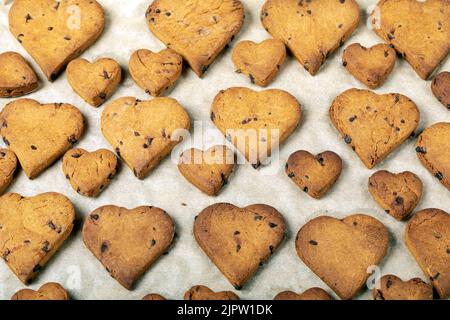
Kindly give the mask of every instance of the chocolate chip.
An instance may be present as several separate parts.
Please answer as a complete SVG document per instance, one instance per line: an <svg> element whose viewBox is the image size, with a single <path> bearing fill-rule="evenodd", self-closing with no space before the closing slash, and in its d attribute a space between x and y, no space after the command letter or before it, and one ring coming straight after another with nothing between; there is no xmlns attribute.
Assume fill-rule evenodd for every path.
<svg viewBox="0 0 450 320"><path fill-rule="evenodd" d="M320 165L323 166L324 166L324 158L320 156L317 158L316 158Z"/></svg>
<svg viewBox="0 0 450 320"><path fill-rule="evenodd" d="M165 16L166 15L167 16L171 16L171 13L170 12L166 12Z"/></svg>
<svg viewBox="0 0 450 320"><path fill-rule="evenodd" d="M443 172L439 172L439 170L435 175L436 178L440 181L442 181L444 177L442 173Z"/></svg>
<svg viewBox="0 0 450 320"><path fill-rule="evenodd" d="M353 139L349 136L345 136L344 139L345 143L347 144L351 144L352 140Z"/></svg>
<svg viewBox="0 0 450 320"><path fill-rule="evenodd" d="M215 120L215 116L214 112L211 112L210 117L211 121L214 121Z"/></svg>
<svg viewBox="0 0 450 320"><path fill-rule="evenodd" d="M158 7L155 11L155 13L159 14L161 11Z"/></svg>
<svg viewBox="0 0 450 320"><path fill-rule="evenodd" d="M270 254L273 254L274 250L274 248L272 245L270 246L269 247Z"/></svg>
<svg viewBox="0 0 450 320"><path fill-rule="evenodd" d="M270 222L269 223L270 228L276 228L277 226L277 224Z"/></svg>
<svg viewBox="0 0 450 320"><path fill-rule="evenodd" d="M106 93L102 92L99 94L99 98L103 100L105 100L107 96Z"/></svg>
<svg viewBox="0 0 450 320"><path fill-rule="evenodd" d="M154 239L152 239L151 243L151 247L155 246L156 244L156 240Z"/></svg>
<svg viewBox="0 0 450 320"><path fill-rule="evenodd" d="M343 4L345 3L345 0L339 0L340 3Z"/></svg>
<svg viewBox="0 0 450 320"><path fill-rule="evenodd" d="M37 147L33 145L32 145L29 147L33 150L37 150Z"/></svg>
<svg viewBox="0 0 450 320"><path fill-rule="evenodd" d="M58 10L60 5L60 2L59 1L55 3L54 8L56 10Z"/></svg>
<svg viewBox="0 0 450 320"><path fill-rule="evenodd" d="M3 137L3 140L6 145L9 146L10 144L6 137Z"/></svg>
<svg viewBox="0 0 450 320"><path fill-rule="evenodd" d="M404 203L404 199L402 197L398 196L395 198L395 204L398 205L402 205Z"/></svg>
<svg viewBox="0 0 450 320"><path fill-rule="evenodd" d="M294 178L295 177L295 173L292 172L288 174L289 179L290 178Z"/></svg>
<svg viewBox="0 0 450 320"><path fill-rule="evenodd" d="M65 40L70 41L71 39L71 37L66 35L64 38Z"/></svg>
<svg viewBox="0 0 450 320"><path fill-rule="evenodd" d="M427 153L425 148L423 147L417 146L419 147L416 147L415 151L418 153L426 154Z"/></svg>
<svg viewBox="0 0 450 320"><path fill-rule="evenodd" d="M357 116L355 115L351 117L347 120L350 122L352 122L356 120L357 118Z"/></svg>
<svg viewBox="0 0 450 320"><path fill-rule="evenodd" d="M306 194L308 191L308 187L304 187L303 190Z"/></svg>
<svg viewBox="0 0 450 320"><path fill-rule="evenodd" d="M68 142L73 145L78 142L77 141L77 140L74 135L72 135L68 138Z"/></svg>
<svg viewBox="0 0 450 320"><path fill-rule="evenodd" d="M28 23L28 21L33 19L31 15L29 14L27 14L25 18L26 21L24 22Z"/></svg>
<svg viewBox="0 0 450 320"><path fill-rule="evenodd" d="M103 242L100 249L101 251L101 253L103 253L107 251L108 249L108 244L107 242Z"/></svg>
<svg viewBox="0 0 450 320"><path fill-rule="evenodd" d="M92 214L91 216L90 214L90 219L94 221L97 221L99 219L99 215L97 214Z"/></svg>
<svg viewBox="0 0 450 320"><path fill-rule="evenodd" d="M24 240L24 244L28 244L32 241L29 240Z"/></svg>
<svg viewBox="0 0 450 320"><path fill-rule="evenodd" d="M45 241L43 245L42 250L43 251L47 253L50 251L49 247L50 243L47 241Z"/></svg>
<svg viewBox="0 0 450 320"><path fill-rule="evenodd" d="M56 225L52 222L54 221L50 221L49 220L48 225L52 230L56 230Z"/></svg>
<svg viewBox="0 0 450 320"><path fill-rule="evenodd" d="M390 288L392 285L393 284L391 279L388 279L386 285L387 288Z"/></svg>
<svg viewBox="0 0 450 320"><path fill-rule="evenodd" d="M446 250L447 254L450 254L450 248Z"/></svg>
<svg viewBox="0 0 450 320"><path fill-rule="evenodd" d="M261 221L263 217L259 215L255 215L254 219L257 221Z"/></svg>
<svg viewBox="0 0 450 320"><path fill-rule="evenodd" d="M250 74L249 77L252 84L255 84L255 80L254 76Z"/></svg>
<svg viewBox="0 0 450 320"><path fill-rule="evenodd" d="M80 158L81 156L81 154L80 153L79 153L72 154L72 157L75 158Z"/></svg>
<svg viewBox="0 0 450 320"><path fill-rule="evenodd" d="M236 252L239 252L241 248L241 246L242 245L238 244L236 246Z"/></svg>
<svg viewBox="0 0 450 320"><path fill-rule="evenodd" d="M310 240L309 242L310 244L315 246L318 245L317 241L313 240Z"/></svg>

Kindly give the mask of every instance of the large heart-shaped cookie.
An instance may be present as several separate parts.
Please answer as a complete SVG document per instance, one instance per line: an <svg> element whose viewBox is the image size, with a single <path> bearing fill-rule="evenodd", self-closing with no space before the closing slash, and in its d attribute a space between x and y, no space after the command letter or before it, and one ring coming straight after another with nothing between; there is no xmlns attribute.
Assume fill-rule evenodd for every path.
<svg viewBox="0 0 450 320"><path fill-rule="evenodd" d="M380 162L410 136L417 126L420 119L420 113L415 103L405 96L398 94L390 94L378 95L370 90L350 89L336 97L329 110L330 120L343 137L346 144L350 145L367 167L372 168Z"/></svg>
<svg viewBox="0 0 450 320"><path fill-rule="evenodd" d="M29 289L23 289L15 293L11 298L11 300L69 300L69 296L67 292L60 284L56 283L46 283L40 287L37 291Z"/></svg>
<svg viewBox="0 0 450 320"><path fill-rule="evenodd" d="M303 293L299 294L296 293L291 291L284 291L277 294L274 298L274 300L333 300L333 297L327 292L321 288L314 287L306 290Z"/></svg>
<svg viewBox="0 0 450 320"><path fill-rule="evenodd" d="M267 0L262 9L261 16L262 23L266 30L275 38L283 41L295 57L311 75L315 75L321 66L329 56L333 52L346 41L358 26L360 18L358 4L353 0L314 0L308 1L300 0Z"/></svg>
<svg viewBox="0 0 450 320"><path fill-rule="evenodd" d="M84 121L83 116L77 108L71 105L58 103L50 104L41 104L35 100L27 99L20 99L6 105L0 114L0 120L1 124L0 133L4 141L16 155L24 171L29 178L33 179L52 164L70 148L74 144L78 141L84 130Z"/></svg>
<svg viewBox="0 0 450 320"><path fill-rule="evenodd" d="M288 138L298 125L301 118L301 106L294 96L282 90L274 89L257 92L247 88L235 87L220 91L215 98L211 110L211 119L215 125L229 141L231 141L236 147L255 168L259 167L270 156L272 151Z"/></svg>
<svg viewBox="0 0 450 320"><path fill-rule="evenodd" d="M269 206L260 204L252 205L242 208L226 203L219 203L205 208L196 218L194 225L194 235L200 247L236 289L240 289L253 275L262 264L272 255L282 242L285 234L285 223L281 214L275 209Z"/></svg>
<svg viewBox="0 0 450 320"><path fill-rule="evenodd" d="M75 92L88 103L94 107L98 107L114 93L120 83L122 76L121 67L115 60L108 58L101 58L92 63L84 59L79 58L71 61L67 67L67 80Z"/></svg>
<svg viewBox="0 0 450 320"><path fill-rule="evenodd" d="M20 54L13 52L7 52L0 54L0 97L8 98L21 96L35 91L38 87L38 80L34 71L25 59Z"/></svg>
<svg viewBox="0 0 450 320"><path fill-rule="evenodd" d="M141 101L131 97L126 97L118 99L106 106L102 114L101 121L101 128L105 137L115 149L117 153L133 171L136 177L142 179L169 154L174 147L181 141L179 134L190 128L190 119L188 114L183 108L175 99L167 98L156 98L149 101Z"/></svg>
<svg viewBox="0 0 450 320"><path fill-rule="evenodd" d="M372 289L372 295L375 300L433 300L433 291L432 286L424 282L419 278L414 278L407 281L403 281L403 280L394 275L386 275L380 278L380 288L376 288Z"/></svg>
<svg viewBox="0 0 450 320"><path fill-rule="evenodd" d="M423 1L401 0L380 0L372 13L371 20L375 33L383 39L393 45L396 50L406 59L416 72L423 79L427 79L437 66L445 59L449 52L450 48L450 31L449 27L450 15L450 8L448 0L433 0Z"/></svg>
<svg viewBox="0 0 450 320"><path fill-rule="evenodd" d="M445 71L440 73L436 75L432 82L431 87L432 92L437 99L450 111L450 72Z"/></svg>
<svg viewBox="0 0 450 320"><path fill-rule="evenodd" d="M423 165L446 187L450 190L450 138L449 140L450 132L450 123L446 122L440 122L442 123L437 123L425 129L420 135L417 140L416 152L418 157Z"/></svg>
<svg viewBox="0 0 450 320"><path fill-rule="evenodd" d="M129 62L129 70L130 74L134 80L140 87L153 96L160 96L165 91L169 89L178 79L181 75L183 66L183 60L181 56L172 49L166 49L156 53L146 49L140 49L133 53Z"/></svg>
<svg viewBox="0 0 450 320"><path fill-rule="evenodd" d="M405 227L405 241L408 248L416 260L423 271L430 280L441 298L446 299L450 297L450 216L447 212L437 209L425 209L415 214Z"/></svg>
<svg viewBox="0 0 450 320"><path fill-rule="evenodd" d="M11 183L14 177L17 167L17 158L15 154L11 150L5 149L0 149L0 195L4 193L4 192L8 187Z"/></svg>
<svg viewBox="0 0 450 320"><path fill-rule="evenodd" d="M28 283L61 246L71 233L75 217L75 210L69 199L59 193L45 193L33 197L25 198L18 194L10 193L0 197L0 254L10 268L23 283Z"/></svg>
<svg viewBox="0 0 450 320"><path fill-rule="evenodd" d="M170 48L179 53L189 64L195 73L199 76L203 75L219 54L240 30L244 20L244 7L240 0L193 0L189 1L181 0L155 0L149 7L146 13L146 18L150 29L153 34Z"/></svg>
<svg viewBox="0 0 450 320"><path fill-rule="evenodd" d="M317 199L323 196L334 184L341 174L342 168L342 161L338 154L331 151L322 152L315 156L307 151L300 150L290 155L285 168L286 173L304 192Z"/></svg>
<svg viewBox="0 0 450 320"><path fill-rule="evenodd" d="M96 41L103 31L104 25L104 12L100 4L94 0L15 0L9 12L9 27L11 32L37 62L48 79L55 80L58 75L70 61L78 56Z"/></svg>
<svg viewBox="0 0 450 320"><path fill-rule="evenodd" d="M363 214L355 214L341 220L327 216L321 216L310 221L301 228L296 237L296 246L297 252L302 261L334 291L343 299L352 299L365 284L370 274L367 268L379 264L387 253L388 243L388 231L383 224L374 218Z"/></svg>
<svg viewBox="0 0 450 320"><path fill-rule="evenodd" d="M125 288L130 289L134 283L170 246L174 237L174 225L172 220L166 212L159 208L147 206L139 207L131 210L110 205L101 207L92 212L85 221L83 228L83 239L86 246L103 265L111 275Z"/></svg>
<svg viewBox="0 0 450 320"><path fill-rule="evenodd" d="M205 286L199 285L193 287L186 292L184 296L184 300L240 300L239 296L234 293L230 291L215 292Z"/></svg>

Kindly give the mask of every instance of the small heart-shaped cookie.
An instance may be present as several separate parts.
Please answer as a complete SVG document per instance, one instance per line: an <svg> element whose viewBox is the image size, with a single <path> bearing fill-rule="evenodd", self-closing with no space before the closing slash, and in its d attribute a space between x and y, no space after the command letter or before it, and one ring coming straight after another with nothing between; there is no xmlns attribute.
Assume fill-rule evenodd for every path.
<svg viewBox="0 0 450 320"><path fill-rule="evenodd" d="M446 122L440 122L442 123L437 123L425 129L417 139L416 150L417 155L421 162L446 188L450 190L450 138L449 140L450 132L450 123Z"/></svg>
<svg viewBox="0 0 450 320"><path fill-rule="evenodd" d="M37 291L29 289L23 289L15 293L11 298L11 300L69 300L69 296L67 292L60 284L56 283L46 283L40 287Z"/></svg>
<svg viewBox="0 0 450 320"><path fill-rule="evenodd" d="M122 76L121 66L115 60L108 58L101 58L92 63L91 63L85 59L80 58L71 61L68 65L66 70L67 76L67 80L73 89L81 98L94 107L98 107L114 93L120 83Z"/></svg>
<svg viewBox="0 0 450 320"><path fill-rule="evenodd" d="M334 300L332 296L324 290L320 288L315 287L313 288L307 289L307 290L300 294L290 291L284 291L277 294L274 298L274 300Z"/></svg>
<svg viewBox="0 0 450 320"><path fill-rule="evenodd" d="M433 80L431 86L432 91L435 97L450 111L450 72L442 72L438 74L437 74Z"/></svg>
<svg viewBox="0 0 450 320"><path fill-rule="evenodd" d="M396 59L396 53L393 48L386 44L378 44L368 48L361 46L358 42L350 45L344 50L342 58L343 60L343 64L350 74L351 74L358 80L370 88L374 89L382 85L393 70Z"/></svg>
<svg viewBox="0 0 450 320"><path fill-rule="evenodd" d="M155 0L149 7L146 13L146 18L151 32L168 47L176 51L185 59L196 74L200 77L203 75L219 54L240 30L244 20L244 7L240 0L192 0L187 2L184 0Z"/></svg>
<svg viewBox="0 0 450 320"><path fill-rule="evenodd" d="M213 196L218 194L221 189L228 181L228 179L232 172L234 167L234 155L233 151L223 145L218 145L210 148L204 152L201 150L193 148L185 151L181 154L178 166L178 168L182 175L191 183L206 194Z"/></svg>
<svg viewBox="0 0 450 320"><path fill-rule="evenodd" d="M156 98L149 101L141 101L131 97L125 97L114 101L105 107L101 117L101 128L104 136L115 149L117 154L121 157L139 179L143 179L150 171L160 163L182 139L179 135L190 128L190 120L189 116L185 110L175 99L167 98Z"/></svg>
<svg viewBox="0 0 450 320"><path fill-rule="evenodd" d="M162 296L158 294L149 294L145 296L141 299L143 300L152 301L163 301L167 299Z"/></svg>
<svg viewBox="0 0 450 320"><path fill-rule="evenodd" d="M53 81L69 62L78 56L96 41L103 31L104 25L104 14L102 6L96 0L16 0L9 11L9 27L12 34L23 46L39 65L48 79Z"/></svg>
<svg viewBox="0 0 450 320"><path fill-rule="evenodd" d="M14 177L14 175L17 169L17 158L15 154L11 151L7 149L0 149L0 195L4 193L4 192L8 187L11 183Z"/></svg>
<svg viewBox="0 0 450 320"><path fill-rule="evenodd" d="M395 275L384 275L380 280L380 288L376 288L372 289L372 293L374 300L433 300L433 290L432 286L424 282L419 278L414 278L407 281L403 281Z"/></svg>
<svg viewBox="0 0 450 320"><path fill-rule="evenodd" d="M219 203L206 208L196 217L194 225L194 235L200 247L236 289L240 289L253 275L262 264L272 255L282 242L285 234L285 222L281 214L275 208L262 204L258 204L241 208L225 203Z"/></svg>
<svg viewBox="0 0 450 320"><path fill-rule="evenodd" d="M166 49L157 53L144 49L140 49L133 53L129 62L129 70L130 74L134 80L140 87L153 96L160 96L163 92L167 90L178 80L181 75L183 66L183 60L181 56L172 49Z"/></svg>
<svg viewBox="0 0 450 320"><path fill-rule="evenodd" d="M432 284L442 299L450 298L450 216L447 212L437 209L425 209L415 214L405 227L405 241L408 248L425 274L430 279Z"/></svg>
<svg viewBox="0 0 450 320"><path fill-rule="evenodd" d="M317 199L321 198L335 183L341 174L342 168L342 161L338 154L331 151L322 152L315 156L307 151L299 150L290 155L285 168L286 173L304 192Z"/></svg>
<svg viewBox="0 0 450 320"><path fill-rule="evenodd" d="M77 148L79 149L71 149L64 155L63 160L62 170L74 190L83 196L93 197L97 196L110 182L114 177L117 172L119 163L117 158L112 151L101 149L94 152L89 152L83 149Z"/></svg>
<svg viewBox="0 0 450 320"><path fill-rule="evenodd" d="M450 51L449 30L448 21L450 21L450 12L448 0L435 0L423 1L401 0L380 0L373 11L371 18L374 32L384 40L392 45L409 63L420 77L425 80L446 57Z"/></svg>
<svg viewBox="0 0 450 320"><path fill-rule="evenodd" d="M369 168L373 168L410 136L417 126L420 119L420 113L415 103L405 96L398 94L388 94L378 95L370 90L350 89L337 96L330 107L329 113L331 121L336 128L342 135L346 144L350 145L360 158L363 163Z"/></svg>
<svg viewBox="0 0 450 320"><path fill-rule="evenodd" d="M9 193L0 197L0 254L10 268L23 283L27 284L47 262L61 246L69 236L73 228L75 217L75 211L71 202L63 195L56 193L45 193L32 197L27 198L15 193Z"/></svg>
<svg viewBox="0 0 450 320"><path fill-rule="evenodd" d="M27 99L20 99L7 104L0 113L0 133L4 141L17 156L22 168L28 177L32 179L36 177L59 158L74 144L78 141L84 130L84 121L83 116L77 108L69 104L54 103L52 104L41 104L35 100Z"/></svg>
<svg viewBox="0 0 450 320"><path fill-rule="evenodd" d="M385 226L375 218L362 214L355 214L341 220L327 216L321 216L310 221L301 228L296 237L296 249L301 260L335 292L341 299L352 299L365 284L369 276L368 268L379 264L387 253L388 243L388 232Z"/></svg>
<svg viewBox="0 0 450 320"><path fill-rule="evenodd" d="M211 112L211 119L215 125L229 141L231 141L235 146L255 168L259 167L270 156L273 149L278 147L289 137L299 124L302 112L300 104L294 96L283 90L273 89L258 92L247 88L235 87L220 91L216 96L212 105Z"/></svg>
<svg viewBox="0 0 450 320"><path fill-rule="evenodd" d="M236 72L245 74L250 78L251 82L263 87L264 87L271 83L278 72L286 57L286 49L284 43L276 39L268 39L258 44L252 41L243 41L238 43L233 50L232 55L232 61L237 69Z"/></svg>
<svg viewBox="0 0 450 320"><path fill-rule="evenodd" d="M103 265L113 278L117 280L121 285L130 290L134 283L170 246L174 237L174 225L172 220L166 212L159 208L147 206L139 207L131 210L110 205L101 207L92 212L85 221L83 228L83 239L86 246Z"/></svg>
<svg viewBox="0 0 450 320"><path fill-rule="evenodd" d="M346 41L358 26L360 18L358 4L353 0L322 0L318 1L280 0L267 0L262 9L261 16L261 21L266 30L275 38L283 41L295 57L311 75L315 75L321 66L329 56L333 52Z"/></svg>
<svg viewBox="0 0 450 320"><path fill-rule="evenodd" d="M19 54L15 52L5 52L0 55L0 97L5 98L10 98L25 95L34 91L38 88L38 80L34 71L25 59Z"/></svg>
<svg viewBox="0 0 450 320"><path fill-rule="evenodd" d="M193 287L186 292L184 296L184 300L205 300L203 301L210 300L240 300L239 296L234 293L230 291L215 292L205 286L198 285Z"/></svg>

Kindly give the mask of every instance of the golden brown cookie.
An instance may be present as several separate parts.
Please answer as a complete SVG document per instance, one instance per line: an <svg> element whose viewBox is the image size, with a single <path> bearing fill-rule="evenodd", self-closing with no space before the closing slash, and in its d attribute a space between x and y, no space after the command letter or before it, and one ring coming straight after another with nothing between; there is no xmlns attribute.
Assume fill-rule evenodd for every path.
<svg viewBox="0 0 450 320"><path fill-rule="evenodd" d="M423 186L422 182L418 176L411 172L407 171L396 174L383 170L375 172L369 179L368 186L369 191L376 202L389 214L398 220L402 220L408 217L410 213L414 210L421 198Z"/></svg>
<svg viewBox="0 0 450 320"><path fill-rule="evenodd" d="M382 85L393 70L396 59L396 52L392 47L386 44L378 44L368 48L361 46L358 42L350 45L344 50L342 58L343 64L350 74L351 74L358 80L370 88L374 89Z"/></svg>
<svg viewBox="0 0 450 320"><path fill-rule="evenodd" d="M174 224L169 215L161 209L149 206L144 206L129 210L125 208L110 205L101 207L92 212L85 221L83 228L83 240L86 246L103 265L113 278L117 280L121 285L130 290L135 282L170 246L174 237Z"/></svg>
<svg viewBox="0 0 450 320"><path fill-rule="evenodd" d="M205 286L201 285L197 285L188 290L184 295L184 300L240 300L239 296L234 293L230 291L215 292Z"/></svg>
<svg viewBox="0 0 450 320"><path fill-rule="evenodd" d="M450 49L450 31L449 27L450 15L450 9L448 0L434 0L422 1L400 0L380 0L372 13L371 20L374 32L384 40L393 45L396 50L406 59L416 72L423 79L427 79L434 70L446 57Z"/></svg>
<svg viewBox="0 0 450 320"><path fill-rule="evenodd" d="M64 155L63 160L62 170L65 176L69 181L73 189L80 194L89 197L95 197L106 188L117 173L119 163L117 158L113 152L105 149L101 149L94 152L89 152L80 148L75 149L71 149Z"/></svg>
<svg viewBox="0 0 450 320"><path fill-rule="evenodd" d="M355 214L341 220L327 216L322 216L312 219L301 228L296 237L296 249L301 260L335 292L342 299L352 299L365 284L369 276L368 268L381 262L387 252L389 238L387 228L375 218L362 214Z"/></svg>
<svg viewBox="0 0 450 320"><path fill-rule="evenodd" d="M163 92L168 90L178 80L181 75L183 66L183 60L181 56L172 49L166 49L156 53L145 49L140 49L133 53L129 61L129 70L130 74L136 83L149 94L153 96L160 96Z"/></svg>
<svg viewBox="0 0 450 320"><path fill-rule="evenodd" d="M69 236L72 230L75 218L75 210L70 200L63 195L56 193L45 193L32 197L24 197L15 193L9 193L0 197L0 254L10 268L22 282L26 284L34 278L37 273L55 253Z"/></svg>
<svg viewBox="0 0 450 320"><path fill-rule="evenodd" d="M358 4L353 0L311 0L307 1L301 0L267 0L262 9L261 16L262 23L266 30L275 38L283 41L295 57L311 75L315 75L321 66L332 53L347 40L358 26L360 18Z"/></svg>
<svg viewBox="0 0 450 320"><path fill-rule="evenodd" d="M9 11L9 27L12 34L23 46L39 65L48 79L53 82L69 62L78 56L96 41L104 30L104 14L102 6L96 0L16 0Z"/></svg>
<svg viewBox="0 0 450 320"><path fill-rule="evenodd" d="M20 99L7 104L0 113L0 133L5 143L16 155L26 175L31 179L35 178L43 171L52 164L79 140L84 130L84 121L83 116L77 108L69 104L56 103L50 104L41 104L35 100L27 99Z"/></svg>
<svg viewBox="0 0 450 320"><path fill-rule="evenodd" d="M256 43L252 41L240 41L234 48L232 54L232 60L236 68L236 72L244 74L249 77L251 82L260 86L264 87L271 83L277 74L286 57L286 49L284 44L282 41L275 39L267 39L260 43Z"/></svg>
<svg viewBox="0 0 450 320"><path fill-rule="evenodd" d="M285 234L285 223L281 214L275 208L261 204L252 205L242 208L226 203L218 203L206 208L196 217L194 225L194 235L200 247L236 289L240 289L253 275L258 269L275 251L280 246Z"/></svg>
<svg viewBox="0 0 450 320"><path fill-rule="evenodd" d="M167 299L162 296L158 294L149 294L145 296L141 299L143 300L152 301L162 301Z"/></svg>
<svg viewBox="0 0 450 320"><path fill-rule="evenodd" d="M291 291L284 291L277 294L274 298L274 300L334 300L332 296L327 292L324 290L320 288L315 287L305 290L303 293L299 294L296 293Z"/></svg>
<svg viewBox="0 0 450 320"><path fill-rule="evenodd" d="M372 289L372 293L374 300L433 300L433 290L432 286L424 282L419 278L414 278L407 281L403 281L403 280L394 275L386 275L380 278L380 288L376 288Z"/></svg>
<svg viewBox="0 0 450 320"><path fill-rule="evenodd" d="M450 132L450 123L446 122L440 122L442 123L437 123L425 129L417 139L416 150L417 155L421 162L446 188L450 190L450 138L449 140Z"/></svg>
<svg viewBox="0 0 450 320"><path fill-rule="evenodd" d="M431 87L433 93L436 98L449 110L450 110L450 72L445 71L440 73L436 75L432 82Z"/></svg>
<svg viewBox="0 0 450 320"><path fill-rule="evenodd" d="M285 167L286 173L299 188L312 197L318 199L322 197L335 183L341 174L342 168L342 161L338 154L331 151L326 151L314 156L307 151L299 150L290 155Z"/></svg>
<svg viewBox="0 0 450 320"><path fill-rule="evenodd" d="M425 274L430 279L432 284L441 298L446 299L450 297L450 216L447 212L437 209L425 209L415 214L405 227L405 241L408 248Z"/></svg>
<svg viewBox="0 0 450 320"><path fill-rule="evenodd" d="M228 179L232 172L234 167L234 152L225 146L223 145L216 145L205 151L193 148L186 150L181 154L178 166L180 173L191 183L206 194L213 196L218 194L223 186L228 182Z"/></svg>
<svg viewBox="0 0 450 320"><path fill-rule="evenodd" d="M8 188L12 181L15 173L17 169L17 158L15 154L11 151L7 149L0 149L0 195L4 193L4 191Z"/></svg>
<svg viewBox="0 0 450 320"><path fill-rule="evenodd" d="M187 61L194 72L200 77L204 74L220 53L226 46L239 32L244 20L244 7L240 0L155 0L149 7L146 13L146 18L151 32L168 47L176 51Z"/></svg>
<svg viewBox="0 0 450 320"><path fill-rule="evenodd" d="M46 283L40 287L37 291L29 289L23 289L15 293L11 298L11 300L69 300L69 296L67 292L60 284L56 283Z"/></svg>
<svg viewBox="0 0 450 320"><path fill-rule="evenodd" d="M156 98L149 101L142 101L132 97L125 97L116 100L105 107L101 117L101 128L104 136L115 149L118 156L121 157L128 166L139 179L143 179L150 171L160 163L182 139L177 135L182 131L189 130L190 126L190 120L189 116L185 110L175 99L169 98Z"/></svg>
<svg viewBox="0 0 450 320"><path fill-rule="evenodd" d="M115 60L108 58L101 58L92 63L85 59L79 58L70 62L67 67L67 80L73 89L81 98L94 107L98 107L108 99L116 90L122 78L122 73L120 65Z"/></svg>
<svg viewBox="0 0 450 320"><path fill-rule="evenodd" d="M34 91L38 88L38 80L34 71L25 59L19 54L15 52L5 52L0 55L0 97L5 98L10 98L25 95Z"/></svg>
<svg viewBox="0 0 450 320"><path fill-rule="evenodd" d="M211 108L211 119L215 125L229 141L231 141L236 147L255 168L259 167L271 154L273 146L278 146L290 136L299 124L302 112L300 104L294 96L283 90L273 89L258 92L247 88L238 87L234 87L219 92L216 96Z"/></svg>
<svg viewBox="0 0 450 320"><path fill-rule="evenodd" d="M378 95L370 90L350 89L342 93L334 99L329 111L331 121L336 128L341 134L346 144L350 145L360 158L363 163L369 168L373 168L410 136L414 131L417 126L420 119L420 114L418 109L414 102L407 97L400 94L388 94Z"/></svg>

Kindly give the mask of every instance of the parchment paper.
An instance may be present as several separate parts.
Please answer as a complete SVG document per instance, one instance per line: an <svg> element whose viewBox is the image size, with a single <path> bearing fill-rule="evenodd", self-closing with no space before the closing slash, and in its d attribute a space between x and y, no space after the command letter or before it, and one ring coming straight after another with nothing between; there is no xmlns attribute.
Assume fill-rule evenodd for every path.
<svg viewBox="0 0 450 320"><path fill-rule="evenodd" d="M34 289L49 281L59 282L68 289L73 299L139 299L149 292L159 293L170 299L180 299L192 285L203 284L215 290L235 290L200 249L192 234L194 217L204 208L217 202L229 202L241 206L257 203L266 203L275 207L284 215L288 226L288 235L280 249L238 294L244 299L271 299L282 290L302 291L315 285L332 291L300 261L296 253L294 243L295 235L301 226L314 217L325 214L340 218L355 213L364 213L375 217L384 223L390 231L390 244L389 253L380 267L382 274L392 273L405 279L417 277L427 280L404 244L403 237L405 223L396 221L379 207L370 196L367 189L367 178L378 169L394 171L411 170L420 176L424 184L424 195L416 210L434 207L450 212L450 193L419 163L414 150L415 139L408 140L373 170L368 170L350 148L345 144L329 121L328 110L332 100L339 94L350 87L365 88L347 73L341 62L342 47L331 56L315 77L310 76L293 57L288 57L275 81L269 87L283 89L296 96L303 106L303 118L299 127L281 148L279 170L272 174L266 171L277 169L272 167L257 171L248 165L240 165L219 197L208 197L191 185L181 176L172 160L168 158L143 181L138 180L125 165L109 187L96 199L85 198L73 191L63 175L60 160L32 182L21 171L8 191L30 196L49 191L60 192L69 197L77 209L78 225L67 242L51 260L30 287ZM127 291L112 278L84 245L81 238L81 224L85 216L98 207L110 204L131 208L142 205L153 205L166 209L176 222L178 237L168 255L162 257L140 280L133 291ZM84 53L82 57L92 60L101 57L110 57L119 61L125 71L132 51L142 48L159 50L165 47L148 30L144 15L150 0L119 1L115 0L100 0L107 14L105 31L99 41ZM217 91L233 86L244 86L260 90L244 76L234 72L230 47L211 66L204 79L200 79L187 67L169 95L178 100L188 111L193 121L201 121L207 133L205 148L223 140L222 136L209 119L210 106ZM11 50L22 53L39 74L42 88L28 96L41 102L67 102L80 108L88 122L87 132L76 146L91 150L111 147L102 136L100 129L100 118L103 108L95 109L88 105L70 89L64 73L52 84L45 80L37 65L9 32L7 17L10 4L5 6L0 1L0 52ZM344 164L342 175L330 193L320 200L315 200L306 195L286 177L282 166L290 154L299 149L306 149L313 153L329 150L335 151L343 158ZM398 92L411 98L418 106L421 112L420 131L438 121L450 121L450 114L431 93L430 82L421 80L406 61L399 59L388 81L376 93ZM246 11L245 24L231 46L242 40L260 41L270 37L261 25L259 17L264 0L244 0ZM345 45L356 42L369 46L382 41L366 26L367 7L377 2L373 0L360 0L362 21L358 29ZM9 299L12 294L24 287L2 261L0 265L0 299ZM151 99L133 81L126 71L124 83L109 101L124 96L134 96L141 99ZM369 291L364 289L357 298L372 299ZM450 70L450 64L447 60L439 70ZM0 99L1 107L12 99ZM190 147L188 140L181 148Z"/></svg>

